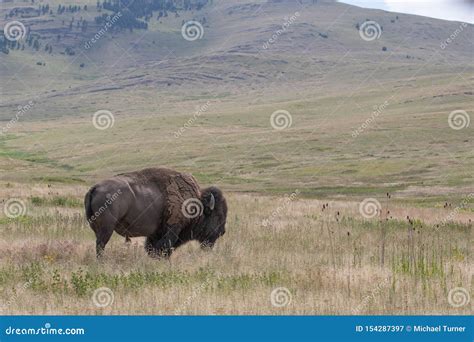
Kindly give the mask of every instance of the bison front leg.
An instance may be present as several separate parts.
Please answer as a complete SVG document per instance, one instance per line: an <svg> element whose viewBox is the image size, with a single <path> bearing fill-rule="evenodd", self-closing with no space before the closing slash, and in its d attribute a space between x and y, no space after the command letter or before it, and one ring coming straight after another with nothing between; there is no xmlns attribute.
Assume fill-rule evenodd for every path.
<svg viewBox="0 0 474 342"><path fill-rule="evenodd" d="M175 246L179 240L179 233L181 230L181 226L171 226L167 231L161 238L152 237L148 237L145 244L145 248L147 252L151 257L158 258L168 258L170 257Z"/></svg>

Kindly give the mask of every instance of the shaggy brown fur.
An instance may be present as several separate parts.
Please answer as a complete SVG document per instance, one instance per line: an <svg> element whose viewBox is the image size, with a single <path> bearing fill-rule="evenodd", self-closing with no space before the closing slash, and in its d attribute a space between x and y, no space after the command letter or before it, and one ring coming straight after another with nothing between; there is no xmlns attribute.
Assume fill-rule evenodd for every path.
<svg viewBox="0 0 474 342"><path fill-rule="evenodd" d="M196 180L192 175L165 168L150 168L139 171L120 174L99 183L90 189L85 198L86 215L91 227L96 234L97 255L101 254L113 231L125 237L147 236L145 247L151 255L170 255L173 249L186 242L194 239L200 241L203 246L212 246L220 235L224 235L227 210L227 205L224 197L218 188L212 187L201 190ZM197 214L191 217L183 212L183 204L189 198L198 204ZM112 202L107 200L117 192L121 194Z"/></svg>
<svg viewBox="0 0 474 342"><path fill-rule="evenodd" d="M178 174L170 177L165 192L167 196L167 206L166 221L168 225L172 225L181 223L185 224L190 222L183 222L186 218L182 213L182 207L185 200L193 198L197 199L201 199L201 191L195 178L189 174Z"/></svg>

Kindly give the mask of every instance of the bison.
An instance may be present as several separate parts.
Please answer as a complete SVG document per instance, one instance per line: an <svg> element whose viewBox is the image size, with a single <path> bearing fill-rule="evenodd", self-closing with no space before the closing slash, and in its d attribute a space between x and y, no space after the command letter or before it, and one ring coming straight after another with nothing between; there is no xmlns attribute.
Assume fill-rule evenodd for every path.
<svg viewBox="0 0 474 342"><path fill-rule="evenodd" d="M96 184L87 193L84 200L86 215L89 224L96 236L96 251L97 257L101 256L106 245L114 231L124 237L129 241L130 237L146 236L145 249L151 257L169 257L174 249L187 242L193 240L199 241L202 248L208 249L213 247L217 239L224 234L227 214L227 205L223 193L215 186L201 189L196 180L192 175L175 171L167 168L149 168L139 171L119 174Z"/></svg>

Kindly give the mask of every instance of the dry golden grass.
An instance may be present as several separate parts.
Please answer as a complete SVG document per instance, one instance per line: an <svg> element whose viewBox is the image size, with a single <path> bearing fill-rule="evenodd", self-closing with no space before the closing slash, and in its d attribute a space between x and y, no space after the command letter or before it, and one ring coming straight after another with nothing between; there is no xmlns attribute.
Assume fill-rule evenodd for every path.
<svg viewBox="0 0 474 342"><path fill-rule="evenodd" d="M472 227L468 224L451 224L435 230L434 224L416 221L413 228L408 222L394 219L381 223L376 219L366 220L360 218L355 203L329 202L329 209L321 211L321 201L296 198L290 202L283 197L266 197L231 193L227 195L230 209L227 231L211 252L202 251L194 242L177 249L169 261L157 261L148 257L142 248L143 239L135 239L128 245L116 233L106 248L104 261L97 262L95 258L95 237L83 218L82 207L74 204L81 200L86 188L81 186L30 187L21 183L3 187L2 198L19 197L28 207L27 215L12 220L1 216L0 265L0 314L288 314L469 314L472 310L472 303L456 308L448 303L448 290L460 286L472 293ZM95 290L104 286L113 290L114 302L104 307L97 307L92 298ZM271 292L280 286L289 289L291 301L281 308L271 304ZM59 195L71 200L64 206L52 204ZM382 262L382 228L385 233L385 254ZM394 207L390 210L404 215L406 209ZM31 200L32 195L43 199Z"/></svg>

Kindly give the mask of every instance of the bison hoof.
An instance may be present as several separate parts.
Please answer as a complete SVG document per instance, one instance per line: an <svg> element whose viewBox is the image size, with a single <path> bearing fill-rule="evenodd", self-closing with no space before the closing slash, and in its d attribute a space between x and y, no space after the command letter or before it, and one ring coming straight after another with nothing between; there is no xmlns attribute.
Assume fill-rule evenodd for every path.
<svg viewBox="0 0 474 342"><path fill-rule="evenodd" d="M163 250L151 249L147 249L146 251L150 257L154 258L155 259L167 259L171 256L172 252L172 250Z"/></svg>

